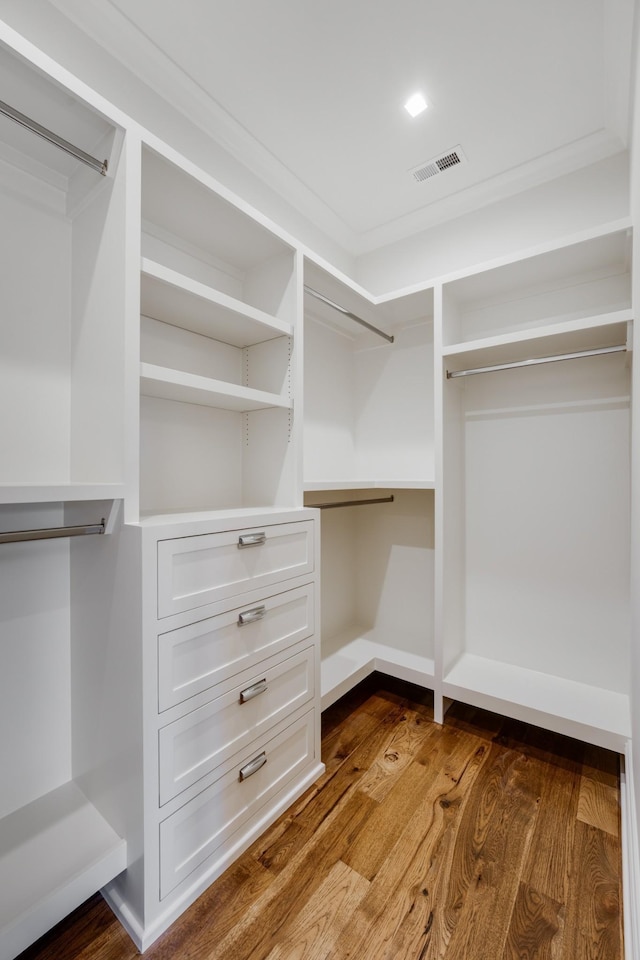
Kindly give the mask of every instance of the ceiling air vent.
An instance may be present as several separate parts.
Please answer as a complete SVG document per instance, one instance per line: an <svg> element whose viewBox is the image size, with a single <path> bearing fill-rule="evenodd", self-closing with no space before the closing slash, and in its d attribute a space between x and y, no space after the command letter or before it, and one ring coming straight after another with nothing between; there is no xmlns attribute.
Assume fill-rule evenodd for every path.
<svg viewBox="0 0 640 960"><path fill-rule="evenodd" d="M416 181L421 182L440 174L467 161L460 146L456 146L447 152L420 165L410 171Z"/></svg>

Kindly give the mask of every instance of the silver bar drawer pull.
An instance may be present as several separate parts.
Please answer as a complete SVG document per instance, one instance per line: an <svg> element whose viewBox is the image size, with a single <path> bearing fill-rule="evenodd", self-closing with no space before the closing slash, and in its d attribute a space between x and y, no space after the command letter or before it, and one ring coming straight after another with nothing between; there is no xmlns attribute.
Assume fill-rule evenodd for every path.
<svg viewBox="0 0 640 960"><path fill-rule="evenodd" d="M266 607L263 605L241 612L238 616L238 626L243 626L262 619L266 613Z"/></svg>
<svg viewBox="0 0 640 960"><path fill-rule="evenodd" d="M266 753L264 752L257 756L243 767L239 770L239 781L242 782L257 772L266 764L267 760Z"/></svg>
<svg viewBox="0 0 640 960"><path fill-rule="evenodd" d="M238 548L254 546L260 545L266 542L266 532L256 532L258 533L240 535L238 538Z"/></svg>
<svg viewBox="0 0 640 960"><path fill-rule="evenodd" d="M263 693L267 691L268 685L265 677L240 692L239 699L240 704L243 704Z"/></svg>

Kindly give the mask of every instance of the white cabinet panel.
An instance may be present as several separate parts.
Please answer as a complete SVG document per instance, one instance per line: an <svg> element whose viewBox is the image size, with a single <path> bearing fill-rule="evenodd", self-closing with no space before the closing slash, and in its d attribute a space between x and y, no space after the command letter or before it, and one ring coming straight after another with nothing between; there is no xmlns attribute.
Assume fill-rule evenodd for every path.
<svg viewBox="0 0 640 960"><path fill-rule="evenodd" d="M313 521L301 522L235 530L214 534L160 541L158 545L158 617L164 617L228 598L290 578L310 574L313 570Z"/></svg>
<svg viewBox="0 0 640 960"><path fill-rule="evenodd" d="M285 784L299 774L312 759L314 751L314 711L310 711L266 743L258 743L238 756L237 766L230 770L209 788L160 824L160 894L162 899L214 853L216 849L258 809L277 793Z"/></svg>
<svg viewBox="0 0 640 960"><path fill-rule="evenodd" d="M273 596L245 608L237 608L219 615L161 635L158 639L159 710L165 710L254 665L267 656L274 655L311 635L314 630L314 585L308 585Z"/></svg>
<svg viewBox="0 0 640 960"><path fill-rule="evenodd" d="M292 713L310 700L314 692L314 651L311 647L281 662L274 659L261 666L258 673L247 671L238 678L238 682L232 690L165 727L159 731L160 804L163 804L200 779L279 720Z"/></svg>

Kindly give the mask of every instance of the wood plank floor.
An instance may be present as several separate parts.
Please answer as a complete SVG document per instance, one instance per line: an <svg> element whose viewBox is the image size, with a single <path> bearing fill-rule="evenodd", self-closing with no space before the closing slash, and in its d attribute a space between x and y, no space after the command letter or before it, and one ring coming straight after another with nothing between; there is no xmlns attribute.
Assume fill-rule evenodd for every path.
<svg viewBox="0 0 640 960"><path fill-rule="evenodd" d="M435 960L623 960L618 755L454 703L442 728L433 723L430 693L375 674L323 714L324 776L253 845L144 955L149 960ZM98 894L20 956L24 960L132 960L138 953Z"/></svg>

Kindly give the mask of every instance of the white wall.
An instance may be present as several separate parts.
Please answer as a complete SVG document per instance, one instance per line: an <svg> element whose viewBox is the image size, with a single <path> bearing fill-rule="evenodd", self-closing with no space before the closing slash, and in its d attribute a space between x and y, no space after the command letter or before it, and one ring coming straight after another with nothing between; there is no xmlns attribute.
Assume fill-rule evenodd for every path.
<svg viewBox="0 0 640 960"><path fill-rule="evenodd" d="M407 239L358 257L356 280L376 295L404 288L534 246L629 215L628 154L623 152L612 157L435 227Z"/></svg>
<svg viewBox="0 0 640 960"><path fill-rule="evenodd" d="M640 357L637 347L633 354L633 371L635 387L632 400L632 423L633 445L631 507L631 567L632 629L631 664L633 759L636 802L640 797L640 577L640 392L637 386L640 382ZM631 190L631 206L633 222L636 230L640 230L640 10L636 7L635 40L635 66L632 84ZM636 237L633 254L633 276L632 299L635 317L640 316L640 243ZM640 806L636 810L640 834ZM636 329L636 344L638 335Z"/></svg>

